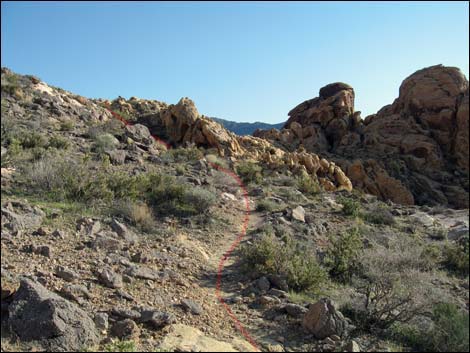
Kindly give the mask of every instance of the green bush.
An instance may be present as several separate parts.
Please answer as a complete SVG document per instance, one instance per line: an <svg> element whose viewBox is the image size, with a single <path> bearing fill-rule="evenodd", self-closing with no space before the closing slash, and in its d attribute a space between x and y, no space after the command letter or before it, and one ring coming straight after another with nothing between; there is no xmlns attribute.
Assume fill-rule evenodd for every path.
<svg viewBox="0 0 470 353"><path fill-rule="evenodd" d="M106 151L112 150L116 148L119 143L119 142L112 134L108 133L104 133L97 136L94 140L93 150L98 153L103 153Z"/></svg>
<svg viewBox="0 0 470 353"><path fill-rule="evenodd" d="M253 162L245 161L241 163L236 167L237 174L241 177L243 182L249 184L251 183L256 184L260 184L263 179L262 171L262 167Z"/></svg>
<svg viewBox="0 0 470 353"><path fill-rule="evenodd" d="M310 176L306 174L304 174L298 178L297 184L299 191L300 191L305 194L312 195L318 194L321 190L319 183L314 179Z"/></svg>
<svg viewBox="0 0 470 353"><path fill-rule="evenodd" d="M358 201L344 197L340 197L339 199L338 197L338 201L343 207L342 211L344 215L355 217L359 216L360 212L360 204Z"/></svg>
<svg viewBox="0 0 470 353"><path fill-rule="evenodd" d="M54 199L61 201L65 200L78 201L93 201L108 202L112 200L112 194L107 185L108 176L104 173L93 173L89 162L84 162L75 160L54 154L48 154L26 167L23 175L26 181L37 193L41 193Z"/></svg>
<svg viewBox="0 0 470 353"><path fill-rule="evenodd" d="M390 211L384 208L378 208L374 211L370 211L362 215L363 219L370 223L381 225L381 224L388 225L394 225L396 222L394 217Z"/></svg>
<svg viewBox="0 0 470 353"><path fill-rule="evenodd" d="M450 270L462 275L469 275L469 237L465 236L460 238L458 242L446 244L443 250L444 265Z"/></svg>
<svg viewBox="0 0 470 353"><path fill-rule="evenodd" d="M156 223L152 211L149 206L145 203L141 201L121 200L117 200L114 204L111 211L112 215L124 218L127 221L142 231L146 233L150 233L156 230Z"/></svg>
<svg viewBox="0 0 470 353"><path fill-rule="evenodd" d="M65 149L69 148L70 144L70 143L67 139L60 136L53 136L49 141L48 147L50 147L60 149Z"/></svg>
<svg viewBox="0 0 470 353"><path fill-rule="evenodd" d="M423 255L425 247L414 239L398 238L390 241L386 247L376 244L364 250L359 259L359 272L353 276L353 284L356 289L363 297L357 299L356 305L352 305L356 324L366 330L386 329L397 323L406 323L415 318L425 314L439 301L442 294L432 283L432 278L428 271L434 267L427 257Z"/></svg>
<svg viewBox="0 0 470 353"><path fill-rule="evenodd" d="M393 339L409 347L414 351L431 352L469 352L469 317L468 313L462 312L452 303L439 303L432 309L432 323L431 327L427 329L423 329L411 324L397 324L392 326L391 335Z"/></svg>
<svg viewBox="0 0 470 353"><path fill-rule="evenodd" d="M60 130L63 131L69 131L73 130L73 129L75 125L73 121L71 120L65 120L67 121L62 121L60 124Z"/></svg>
<svg viewBox="0 0 470 353"><path fill-rule="evenodd" d="M205 212L215 203L216 199L216 195L208 190L201 188L198 187L194 188L190 188L185 191L184 196L184 202L190 206L190 214L201 214Z"/></svg>
<svg viewBox="0 0 470 353"><path fill-rule="evenodd" d="M107 352L136 352L136 346L134 341L129 340L123 341L125 340L121 341L114 341L105 345L104 347L104 351Z"/></svg>
<svg viewBox="0 0 470 353"><path fill-rule="evenodd" d="M297 242L290 240L286 243L279 240L271 234L264 234L252 244L242 247L241 254L244 272L259 276L264 275L278 275L285 279L290 288L298 291L307 290L319 285L326 280L326 275L324 271L317 262L315 254L300 248Z"/></svg>
<svg viewBox="0 0 470 353"><path fill-rule="evenodd" d="M188 148L178 148L170 149L162 153L161 157L164 162L171 163L176 163L174 162L180 163L193 162L202 159L204 155L198 148L194 147L190 147Z"/></svg>
<svg viewBox="0 0 470 353"><path fill-rule="evenodd" d="M26 149L39 147L41 148L45 148L47 147L49 142L47 138L47 137L40 133L34 131L30 132L23 131L18 137L20 141L21 146Z"/></svg>
<svg viewBox="0 0 470 353"><path fill-rule="evenodd" d="M270 212L272 212L279 209L279 205L273 201L265 199L258 201L256 206L256 210L261 212L265 211Z"/></svg>
<svg viewBox="0 0 470 353"><path fill-rule="evenodd" d="M436 306L433 311L433 318L434 326L429 336L432 350L438 352L469 352L469 317L468 313L460 312L454 304L447 303L443 303Z"/></svg>
<svg viewBox="0 0 470 353"><path fill-rule="evenodd" d="M358 262L359 257L363 248L363 242L359 231L356 227L349 230L332 239L328 248L325 260L325 264L328 269L331 276L342 282L348 282L358 270L359 263Z"/></svg>

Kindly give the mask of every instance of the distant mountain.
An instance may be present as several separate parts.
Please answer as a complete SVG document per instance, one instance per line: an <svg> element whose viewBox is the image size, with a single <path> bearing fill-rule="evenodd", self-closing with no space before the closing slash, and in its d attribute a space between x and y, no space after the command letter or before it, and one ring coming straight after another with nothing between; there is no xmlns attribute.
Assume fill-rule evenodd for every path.
<svg viewBox="0 0 470 353"><path fill-rule="evenodd" d="M283 127L285 123L271 124L259 122L252 123L242 122L235 122L222 119L216 118L211 117L211 118L225 127L226 129L235 133L238 135L252 135L255 130L260 129L266 130L274 128L279 129Z"/></svg>

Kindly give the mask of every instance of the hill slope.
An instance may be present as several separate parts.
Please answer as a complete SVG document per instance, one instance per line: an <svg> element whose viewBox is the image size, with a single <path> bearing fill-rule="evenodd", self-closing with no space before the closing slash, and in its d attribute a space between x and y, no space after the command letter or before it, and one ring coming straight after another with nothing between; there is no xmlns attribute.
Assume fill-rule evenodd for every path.
<svg viewBox="0 0 470 353"><path fill-rule="evenodd" d="M228 130L233 132L238 135L252 135L257 129L268 130L273 128L277 129L281 129L285 123L271 124L264 123L260 122L251 123L243 122L235 122L217 118L212 117L210 118L216 121L222 125Z"/></svg>
<svg viewBox="0 0 470 353"><path fill-rule="evenodd" d="M185 97L175 104L139 99L92 100L50 86L35 77L18 75L2 68L1 175L1 299L2 351L76 351L88 350L111 351L254 351L251 341L262 351L382 351L418 349L468 351L468 210L393 204L356 190L352 192L340 168L320 156L300 150L288 152L263 139L232 134L217 123L199 114L193 102ZM115 112L131 124L124 126Z"/></svg>

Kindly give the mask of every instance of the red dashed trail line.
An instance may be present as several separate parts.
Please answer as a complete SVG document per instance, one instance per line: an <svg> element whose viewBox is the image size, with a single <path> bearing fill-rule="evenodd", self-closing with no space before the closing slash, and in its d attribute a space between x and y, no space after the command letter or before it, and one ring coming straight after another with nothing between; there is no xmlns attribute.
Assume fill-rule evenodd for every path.
<svg viewBox="0 0 470 353"><path fill-rule="evenodd" d="M236 327L240 332L256 351L260 351L257 344L243 325L234 314L229 306L225 302L221 294L222 274L226 262L232 253L246 235L248 226L251 209L250 208L248 194L247 190L240 177L232 171L212 162L208 162L213 168L224 173L234 179L243 192L243 196L245 207L244 218L241 230L238 236L221 258L219 262L216 283L216 289L215 294L217 299L227 312L229 316L234 323ZM131 126L132 124L110 108L109 104L105 104L105 108L117 119L127 126ZM164 145L167 149L171 148L170 144L157 137L152 135L153 139L158 143Z"/></svg>

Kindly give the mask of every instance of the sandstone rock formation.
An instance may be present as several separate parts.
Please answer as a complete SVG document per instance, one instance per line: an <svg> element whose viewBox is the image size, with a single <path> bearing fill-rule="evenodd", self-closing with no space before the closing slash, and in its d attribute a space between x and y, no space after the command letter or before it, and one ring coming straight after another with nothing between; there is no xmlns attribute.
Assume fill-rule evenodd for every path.
<svg viewBox="0 0 470 353"><path fill-rule="evenodd" d="M230 157L234 160L251 160L255 162L265 164L273 169L287 169L299 172L304 171L319 182L327 190L333 191L338 190L352 190L352 184L341 168L336 164L303 149L291 151L276 147L270 142L265 139L249 136L238 136L230 132L213 120L199 114L193 101L188 98L182 98L176 105L166 105L156 101L151 101L134 98L128 101L119 98L112 102L104 102L117 112L127 115L139 126L147 126L152 134L173 146L186 145L194 145L199 147L216 149L220 156Z"/></svg>
<svg viewBox="0 0 470 353"><path fill-rule="evenodd" d="M446 204L460 208L468 207L469 137L469 85L464 75L456 68L439 65L420 70L405 79L400 87L399 97L390 105L384 107L376 114L361 119L360 112L354 111L354 90L344 83L329 84L320 90L320 96L302 103L289 112L290 117L282 130L257 131L254 135L268 140L281 147L292 150L302 146L309 152L321 153L337 163L356 187L385 199L404 204Z"/></svg>

